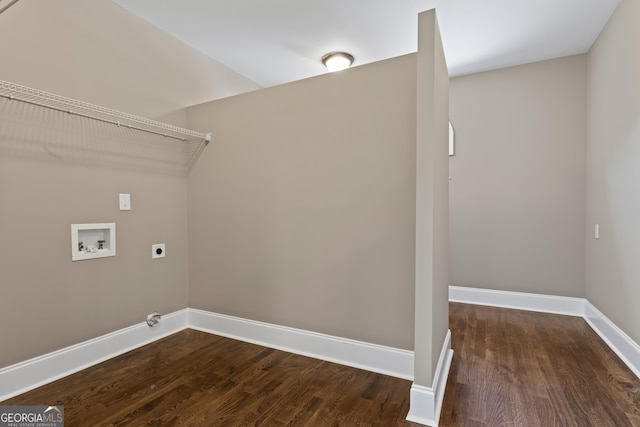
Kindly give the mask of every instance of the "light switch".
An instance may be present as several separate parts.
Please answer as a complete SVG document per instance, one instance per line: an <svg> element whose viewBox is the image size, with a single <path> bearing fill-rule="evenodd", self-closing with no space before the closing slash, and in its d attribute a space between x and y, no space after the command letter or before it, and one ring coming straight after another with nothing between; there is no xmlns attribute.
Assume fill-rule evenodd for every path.
<svg viewBox="0 0 640 427"><path fill-rule="evenodd" d="M119 196L119 209L122 211L127 211L131 210L131 201L130 194L126 194L120 193Z"/></svg>
<svg viewBox="0 0 640 427"><path fill-rule="evenodd" d="M595 224L594 229L594 237L595 239L599 239L599 224Z"/></svg>

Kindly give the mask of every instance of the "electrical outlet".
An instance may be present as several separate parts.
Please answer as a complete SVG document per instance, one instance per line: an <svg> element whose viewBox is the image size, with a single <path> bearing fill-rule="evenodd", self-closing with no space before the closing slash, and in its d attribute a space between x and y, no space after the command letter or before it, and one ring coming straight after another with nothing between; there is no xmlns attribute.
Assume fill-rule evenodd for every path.
<svg viewBox="0 0 640 427"><path fill-rule="evenodd" d="M163 243L161 244L156 244L152 245L152 259L164 258L166 255L165 244Z"/></svg>

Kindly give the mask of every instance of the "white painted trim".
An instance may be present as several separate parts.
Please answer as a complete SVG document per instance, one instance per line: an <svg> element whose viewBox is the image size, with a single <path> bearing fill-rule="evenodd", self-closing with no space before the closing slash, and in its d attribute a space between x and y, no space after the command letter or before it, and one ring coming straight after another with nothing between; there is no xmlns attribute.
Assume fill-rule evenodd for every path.
<svg viewBox="0 0 640 427"><path fill-rule="evenodd" d="M640 379L640 345L634 341L586 299L514 292L450 286L449 291L449 301L480 305L484 305L541 312L583 317L591 327L634 373Z"/></svg>
<svg viewBox="0 0 640 427"><path fill-rule="evenodd" d="M187 328L198 330L285 351L409 380L413 380L414 351L405 350L271 324L194 309L187 308L164 316L159 324L151 328L144 322L22 362L0 369L0 402L84 369Z"/></svg>
<svg viewBox="0 0 640 427"><path fill-rule="evenodd" d="M414 383L411 388L410 393L410 409L406 419L411 422L422 424L429 426L438 426L444 395L453 354L451 347L451 331L448 330L444 341L434 376L432 387L426 387Z"/></svg>
<svg viewBox="0 0 640 427"><path fill-rule="evenodd" d="M414 383L410 390L410 409L406 419L407 421L429 426L438 426L438 421L435 416L436 411L435 396L434 390L432 388L418 385Z"/></svg>
<svg viewBox="0 0 640 427"><path fill-rule="evenodd" d="M517 292L483 289L453 286L449 286L449 301L479 305L483 305L515 309L549 313L583 317L584 315L584 305L586 300L582 298L578 298Z"/></svg>
<svg viewBox="0 0 640 427"><path fill-rule="evenodd" d="M0 369L0 402L89 367L187 328L188 310L184 309L164 316L158 325L151 328L144 322L71 346L25 361Z"/></svg>
<svg viewBox="0 0 640 427"><path fill-rule="evenodd" d="M400 349L343 338L267 323L230 316L196 309L189 309L189 328L202 331L293 353L400 378L413 380L414 355L412 351Z"/></svg>
<svg viewBox="0 0 640 427"><path fill-rule="evenodd" d="M640 346L588 301L585 302L585 313L584 317L591 327L620 358L634 373L640 379Z"/></svg>

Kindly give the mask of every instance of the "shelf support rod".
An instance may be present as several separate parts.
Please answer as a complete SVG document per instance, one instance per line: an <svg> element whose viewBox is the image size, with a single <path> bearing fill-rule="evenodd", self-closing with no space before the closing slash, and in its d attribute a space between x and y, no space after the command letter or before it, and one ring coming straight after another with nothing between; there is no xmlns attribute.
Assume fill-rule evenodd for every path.
<svg viewBox="0 0 640 427"><path fill-rule="evenodd" d="M11 7L13 5L19 1L20 0L10 0L9 3L4 6L1 6L0 9L0 14L1 14Z"/></svg>

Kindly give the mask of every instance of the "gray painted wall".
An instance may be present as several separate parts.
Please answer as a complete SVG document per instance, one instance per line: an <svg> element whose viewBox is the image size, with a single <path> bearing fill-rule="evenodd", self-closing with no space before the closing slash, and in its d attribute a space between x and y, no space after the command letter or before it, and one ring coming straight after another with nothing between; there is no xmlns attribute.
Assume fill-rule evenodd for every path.
<svg viewBox="0 0 640 427"><path fill-rule="evenodd" d="M188 300L187 241L187 184L184 145L158 137L151 138L113 127L12 101L0 100L0 325L0 368L144 321L147 314L155 310L165 313L185 308ZM185 124L185 106L206 99L256 89L256 85L175 40L107 0L60 0L53 2L20 1L0 16L0 79L18 83L146 117L167 119L179 125ZM117 257L71 262L71 223L117 222ZM151 243L166 242L168 256L164 260L151 262ZM130 213L118 211L118 193L131 193L133 209Z"/></svg>
<svg viewBox="0 0 640 427"><path fill-rule="evenodd" d="M414 54L203 104L188 109L189 127L214 129L214 138L189 175L189 249L190 307L406 349L413 349L414 295L416 87L416 59Z"/></svg>
<svg viewBox="0 0 640 427"><path fill-rule="evenodd" d="M584 254L586 135L586 55L579 55L451 79L450 115L455 131L455 156L450 158L451 285L579 297L584 296Z"/></svg>
<svg viewBox="0 0 640 427"><path fill-rule="evenodd" d="M633 0L623 0L591 50L588 63L589 88L587 202L587 247L586 298L630 336L636 343L640 343L640 312L637 305L640 300L640 173L640 39L640 2ZM596 241L593 236L593 228L596 223L600 224L600 238Z"/></svg>
<svg viewBox="0 0 640 427"><path fill-rule="evenodd" d="M640 164L640 84L640 54L637 48L640 37L640 2L623 0L614 13L588 54L563 58L457 78L451 81L451 116L456 136L456 155L450 159L451 255L451 285L569 296L585 297L636 342L640 342L640 316L636 308L640 295L640 272L638 234L640 230L640 205L637 200ZM600 239L594 239L594 224L600 224Z"/></svg>
<svg viewBox="0 0 640 427"><path fill-rule="evenodd" d="M19 1L0 16L0 56L2 60L0 79L5 80L145 117L168 120L178 125L184 124L184 107L211 100L257 89L259 86L133 15L109 0L57 0L53 1Z"/></svg>
<svg viewBox="0 0 640 427"><path fill-rule="evenodd" d="M434 375L448 329L448 288L449 280L448 257L449 225L448 136L449 98L449 80L435 11L429 11L419 14L417 106L416 171L416 182L415 285L414 384L429 387L433 385ZM412 407L412 413L417 409Z"/></svg>

